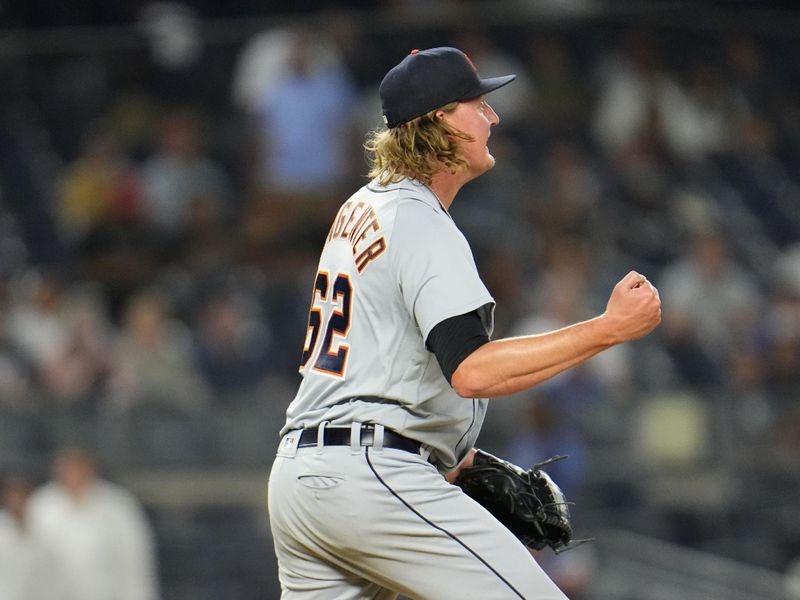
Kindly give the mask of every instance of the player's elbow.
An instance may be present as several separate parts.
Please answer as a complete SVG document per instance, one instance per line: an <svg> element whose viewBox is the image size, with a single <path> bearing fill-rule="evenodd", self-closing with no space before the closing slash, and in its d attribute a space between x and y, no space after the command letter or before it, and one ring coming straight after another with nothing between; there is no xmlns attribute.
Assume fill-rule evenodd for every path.
<svg viewBox="0 0 800 600"><path fill-rule="evenodd" d="M451 386L458 395L464 398L475 398L486 397L487 393L487 385L484 377L480 370L469 364L468 360L463 360L453 374L451 380Z"/></svg>

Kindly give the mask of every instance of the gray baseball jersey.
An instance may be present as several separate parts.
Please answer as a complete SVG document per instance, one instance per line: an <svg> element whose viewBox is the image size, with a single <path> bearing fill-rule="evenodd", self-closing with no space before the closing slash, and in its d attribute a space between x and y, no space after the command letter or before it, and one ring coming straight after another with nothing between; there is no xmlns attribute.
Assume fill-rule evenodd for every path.
<svg viewBox="0 0 800 600"><path fill-rule="evenodd" d="M344 203L335 218L322 253L314 285L307 335L300 370L303 380L287 412L287 422L281 433L328 422L332 425L348 425L354 421L381 424L405 436L421 442L431 453L431 461L442 471L453 467L474 444L484 418L487 400L460 398L446 381L435 357L424 344L432 328L443 320L478 309L489 335L493 327L494 301L480 278L468 243L431 189L416 180L407 179L384 187L372 180Z"/></svg>

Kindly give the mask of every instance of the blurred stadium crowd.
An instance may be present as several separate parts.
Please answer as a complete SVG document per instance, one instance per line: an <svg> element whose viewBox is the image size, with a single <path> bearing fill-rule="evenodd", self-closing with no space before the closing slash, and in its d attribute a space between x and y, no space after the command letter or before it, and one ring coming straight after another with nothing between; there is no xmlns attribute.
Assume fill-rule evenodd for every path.
<svg viewBox="0 0 800 600"><path fill-rule="evenodd" d="M800 552L800 409L800 52L795 35L692 22L691 13L669 26L640 26L634 17L546 19L494 15L481 27L443 20L434 26L391 26L366 9L328 12L279 12L272 21L203 20L220 14L182 4L141 5L131 26L51 35L29 29L31 44L0 60L3 88L0 92L0 470L42 481L53 452L67 444L89 448L108 472L123 480L132 469L231 469L267 466L296 384L312 274L331 217L367 171L361 148L365 132L381 123L376 87L383 72L412 48L452 44L467 52L485 76L516 71L519 80L491 97L502 122L490 139L497 167L462 191L451 212L474 248L480 269L497 302L497 336L544 331L600 313L613 283L633 267L648 276L662 292L664 324L648 339L610 351L522 397L493 402L481 444L524 465L561 452L572 457L555 465L554 477L577 502L576 522L584 532L612 524L786 573ZM225 527L205 513L209 544L229 549L231 586L217 596L187 591L187 598L265 598L274 570L248 525ZM156 526L165 598L190 579L187 541L156 494L143 498ZM591 598L589 581L553 560L552 570L576 598ZM432 4L451 18L470 3L442 2ZM415 2L396 2L392 19L414 13Z"/></svg>

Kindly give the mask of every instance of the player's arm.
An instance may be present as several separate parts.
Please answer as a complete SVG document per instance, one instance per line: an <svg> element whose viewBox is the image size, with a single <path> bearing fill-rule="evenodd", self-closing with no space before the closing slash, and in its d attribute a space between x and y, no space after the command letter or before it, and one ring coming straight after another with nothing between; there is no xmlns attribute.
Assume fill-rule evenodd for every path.
<svg viewBox="0 0 800 600"><path fill-rule="evenodd" d="M596 319L542 335L508 338L491 342L477 310L446 319L432 329L426 344L436 357L444 376L459 395L469 398L505 395L530 387L580 362L610 345L600 341L595 345L591 344L592 339L602 340L599 336L586 331ZM587 335L586 344L575 340L580 335ZM581 347L584 351L576 354Z"/></svg>
<svg viewBox="0 0 800 600"><path fill-rule="evenodd" d="M639 338L647 334L661 322L661 310L658 292L642 275L632 271L615 286L605 312L598 317L545 334L502 339L481 344L459 362L450 375L449 380L455 391L463 397L496 397L512 394L534 386L614 345Z"/></svg>

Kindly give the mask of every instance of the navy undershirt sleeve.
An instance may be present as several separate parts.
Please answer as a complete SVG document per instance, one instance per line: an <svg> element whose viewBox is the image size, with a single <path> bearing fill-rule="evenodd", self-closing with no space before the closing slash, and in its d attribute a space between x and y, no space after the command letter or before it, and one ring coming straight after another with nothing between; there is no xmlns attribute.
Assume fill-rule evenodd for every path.
<svg viewBox="0 0 800 600"><path fill-rule="evenodd" d="M446 319L432 328L425 345L436 357L442 371L448 382L451 383L452 375L464 359L481 346L490 340L480 316L476 310L471 312Z"/></svg>

